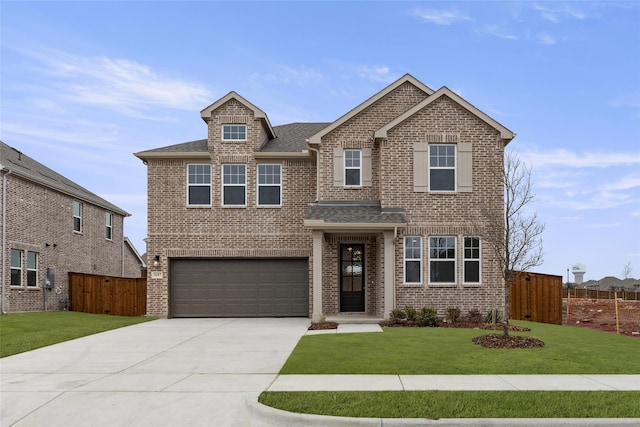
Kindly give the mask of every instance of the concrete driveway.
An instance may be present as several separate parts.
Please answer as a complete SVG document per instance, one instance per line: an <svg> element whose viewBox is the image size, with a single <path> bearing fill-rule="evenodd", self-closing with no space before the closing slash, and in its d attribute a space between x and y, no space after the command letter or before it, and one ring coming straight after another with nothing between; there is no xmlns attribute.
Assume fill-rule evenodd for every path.
<svg viewBox="0 0 640 427"><path fill-rule="evenodd" d="M310 323L309 319L299 318L269 319L168 319L149 322L86 337L17 355L0 359L0 425L5 426L243 426L250 424L246 399L254 399L269 386Z"/></svg>

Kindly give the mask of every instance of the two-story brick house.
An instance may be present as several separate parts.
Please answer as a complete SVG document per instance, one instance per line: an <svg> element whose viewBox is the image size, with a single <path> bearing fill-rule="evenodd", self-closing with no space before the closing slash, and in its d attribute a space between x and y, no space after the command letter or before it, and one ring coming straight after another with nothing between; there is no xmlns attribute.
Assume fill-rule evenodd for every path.
<svg viewBox="0 0 640 427"><path fill-rule="evenodd" d="M407 74L331 123L296 123L273 127L263 111L233 91L200 112L209 129L206 139L135 153L148 167L148 314L173 317L218 316L310 316L316 321L323 315L362 314L379 318L388 317L393 308L431 306L443 314L448 307L483 311L502 306L504 295L499 264L490 250L473 231L472 223L481 222L480 205L503 210L503 190L500 178L505 145L516 135L444 86L436 92Z"/></svg>
<svg viewBox="0 0 640 427"><path fill-rule="evenodd" d="M140 277L143 261L129 240L123 236L124 218L130 214L61 175L16 149L0 141L0 221L2 271L0 275L2 313L13 312L55 310L67 308L68 294L68 273L73 272L113 276Z"/></svg>

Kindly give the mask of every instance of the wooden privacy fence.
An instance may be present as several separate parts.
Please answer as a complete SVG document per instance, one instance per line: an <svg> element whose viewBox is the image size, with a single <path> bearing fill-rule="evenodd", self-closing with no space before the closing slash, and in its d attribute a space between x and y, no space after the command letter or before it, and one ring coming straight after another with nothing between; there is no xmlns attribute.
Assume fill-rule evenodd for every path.
<svg viewBox="0 0 640 427"><path fill-rule="evenodd" d="M146 305L147 287L146 278L126 278L78 273L69 273L69 289L70 309L74 311L97 314L106 314L128 316L142 316L146 314Z"/></svg>
<svg viewBox="0 0 640 427"><path fill-rule="evenodd" d="M570 291L570 293L572 298L603 299L612 299L617 298L625 300L633 300L640 301L640 291L631 291L629 290L613 292L615 291L601 290L580 288L566 289L563 290L563 297L567 298Z"/></svg>
<svg viewBox="0 0 640 427"><path fill-rule="evenodd" d="M523 320L561 325L563 318L563 306L562 277L560 276L525 272L518 275L516 282L511 286L510 295L510 319Z"/></svg>

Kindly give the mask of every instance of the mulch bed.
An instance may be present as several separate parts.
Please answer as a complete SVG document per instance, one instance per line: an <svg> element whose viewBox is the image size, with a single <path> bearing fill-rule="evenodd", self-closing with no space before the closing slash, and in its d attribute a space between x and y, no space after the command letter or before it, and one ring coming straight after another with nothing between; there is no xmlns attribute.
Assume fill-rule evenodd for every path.
<svg viewBox="0 0 640 427"><path fill-rule="evenodd" d="M524 336L505 336L502 334L492 334L484 335L471 339L474 343L487 348L527 348L544 347L544 342L536 338ZM454 328L464 328L488 330L503 330L503 325L499 323L495 324L485 323L463 322L439 322L437 327ZM387 320L379 323L384 327L423 327L422 323L415 321L401 321ZM338 323L325 321L312 323L307 330L320 330L337 329ZM529 328L513 325L509 325L509 331L516 332L530 332Z"/></svg>
<svg viewBox="0 0 640 427"><path fill-rule="evenodd" d="M324 321L326 322L317 322L313 323L309 326L308 330L320 330L337 329L338 325L338 323Z"/></svg>
<svg viewBox="0 0 640 427"><path fill-rule="evenodd" d="M545 343L541 340L536 338L524 336L514 336L510 335L505 337L503 334L490 334L473 338L472 341L476 344L489 348L525 348L544 347Z"/></svg>

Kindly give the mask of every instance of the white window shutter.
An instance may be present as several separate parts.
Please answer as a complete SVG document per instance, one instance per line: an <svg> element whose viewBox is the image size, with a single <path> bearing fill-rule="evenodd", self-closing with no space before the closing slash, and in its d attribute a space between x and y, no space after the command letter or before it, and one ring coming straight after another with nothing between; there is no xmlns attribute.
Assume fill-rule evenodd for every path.
<svg viewBox="0 0 640 427"><path fill-rule="evenodd" d="M425 142L414 142L413 163L414 192L428 192L428 180L429 172L428 168L429 152L429 144Z"/></svg>
<svg viewBox="0 0 640 427"><path fill-rule="evenodd" d="M372 148L362 148L362 187L368 187L372 186Z"/></svg>
<svg viewBox="0 0 640 427"><path fill-rule="evenodd" d="M458 158L457 171L458 185L457 192L472 192L472 177L473 173L472 166L472 143L457 143L457 150Z"/></svg>
<svg viewBox="0 0 640 427"><path fill-rule="evenodd" d="M334 177L334 186L343 186L344 178L344 170L343 149L340 147L334 148L333 161Z"/></svg>

